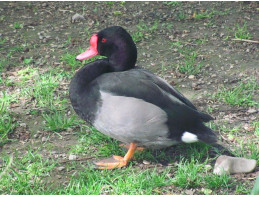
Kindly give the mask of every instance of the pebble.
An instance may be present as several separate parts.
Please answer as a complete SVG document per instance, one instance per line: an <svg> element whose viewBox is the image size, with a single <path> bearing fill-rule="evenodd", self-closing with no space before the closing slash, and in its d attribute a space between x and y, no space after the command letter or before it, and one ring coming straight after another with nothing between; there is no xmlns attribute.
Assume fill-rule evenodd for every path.
<svg viewBox="0 0 259 197"><path fill-rule="evenodd" d="M72 23L77 22L75 21L80 21L85 20L84 16L77 13L76 14L72 16Z"/></svg>
<svg viewBox="0 0 259 197"><path fill-rule="evenodd" d="M150 164L150 162L145 160L143 160L143 164L148 165Z"/></svg>
<svg viewBox="0 0 259 197"><path fill-rule="evenodd" d="M66 168L63 166L59 166L61 167L57 167L58 172L59 171L62 171Z"/></svg>
<svg viewBox="0 0 259 197"><path fill-rule="evenodd" d="M47 140L47 138L46 137L42 137L41 141L44 142L48 141Z"/></svg>
<svg viewBox="0 0 259 197"><path fill-rule="evenodd" d="M27 126L26 123L21 123L20 126L22 127L26 127Z"/></svg>
<svg viewBox="0 0 259 197"><path fill-rule="evenodd" d="M232 157L224 155L222 155L217 158L214 168L213 173L218 175L229 174L244 173L248 173L254 170L256 166L256 160L252 159L248 159L239 157Z"/></svg>
<svg viewBox="0 0 259 197"><path fill-rule="evenodd" d="M69 160L74 160L78 157L76 155L70 154L69 156Z"/></svg>
<svg viewBox="0 0 259 197"><path fill-rule="evenodd" d="M194 79L196 77L193 75L189 75L188 79L189 78L190 79Z"/></svg>

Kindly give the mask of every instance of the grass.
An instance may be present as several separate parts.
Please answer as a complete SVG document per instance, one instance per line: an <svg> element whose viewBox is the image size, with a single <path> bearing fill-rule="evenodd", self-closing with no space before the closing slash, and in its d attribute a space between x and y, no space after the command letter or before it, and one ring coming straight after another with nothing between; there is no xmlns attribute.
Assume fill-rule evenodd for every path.
<svg viewBox="0 0 259 197"><path fill-rule="evenodd" d="M151 38L152 34L158 29L158 23L159 25L158 21L155 21L153 24L149 25L145 24L144 22L140 22L137 26L137 30L136 32L132 34L132 38L135 43L142 41L145 39Z"/></svg>
<svg viewBox="0 0 259 197"><path fill-rule="evenodd" d="M252 37L248 30L247 26L247 22L246 22L242 25L244 26L242 26L238 24L237 23L233 31L234 33L234 37L237 39L248 39L248 40L252 38Z"/></svg>
<svg viewBox="0 0 259 197"><path fill-rule="evenodd" d="M8 95L5 91L3 91L0 98L0 148L3 144L7 143L10 140L8 136L11 132L12 133L17 125L17 123L13 120L15 120L12 114L10 113L8 108L11 102L15 100L12 96Z"/></svg>
<svg viewBox="0 0 259 197"><path fill-rule="evenodd" d="M42 116L45 121L45 129L49 131L54 131L56 132L65 130L74 126L75 126L81 122L76 119L77 118L75 115L71 116L67 116L65 113L56 111L51 114L42 114Z"/></svg>
<svg viewBox="0 0 259 197"><path fill-rule="evenodd" d="M193 48L189 47L183 47L182 43L179 41L172 43L172 47L176 48L179 53L183 58L182 62L178 67L177 65L177 70L181 73L189 75L196 75L200 73L203 66L202 62L199 62L198 57L198 53Z"/></svg>
<svg viewBox="0 0 259 197"><path fill-rule="evenodd" d="M253 99L254 96L256 91L258 91L258 85L255 78L252 78L246 81L244 80L239 83L234 87L228 87L228 88L224 86L219 89L214 95L213 97L217 98L217 99L234 106L258 106L258 102L257 102L254 100Z"/></svg>
<svg viewBox="0 0 259 197"><path fill-rule="evenodd" d="M13 25L13 26L15 29L19 29L23 28L23 24L19 23L20 22L15 22Z"/></svg>

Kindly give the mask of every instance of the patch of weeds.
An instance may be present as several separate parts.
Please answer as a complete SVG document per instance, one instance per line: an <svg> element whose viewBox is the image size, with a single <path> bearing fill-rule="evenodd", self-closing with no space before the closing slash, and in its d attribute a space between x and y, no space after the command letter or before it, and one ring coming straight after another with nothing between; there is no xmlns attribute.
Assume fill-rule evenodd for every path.
<svg viewBox="0 0 259 197"><path fill-rule="evenodd" d="M257 122L253 122L253 126L255 131L254 130L254 134L258 137L259 137L259 121L255 121Z"/></svg>
<svg viewBox="0 0 259 197"><path fill-rule="evenodd" d="M4 144L9 141L8 134L12 133L16 127L17 125L13 116L9 111L9 107L11 103L12 102L17 101L15 97L15 95L10 95L3 91L0 96L0 147Z"/></svg>
<svg viewBox="0 0 259 197"><path fill-rule="evenodd" d="M15 29L19 29L23 28L23 24L19 23L20 22L15 22L13 25L13 26Z"/></svg>
<svg viewBox="0 0 259 197"><path fill-rule="evenodd" d="M242 106L258 106L259 104L254 99L253 101L253 97L256 91L258 91L258 86L257 82L255 78L250 78L252 79L241 81L237 86L228 88L224 87L224 86L219 89L213 96L214 97L231 105Z"/></svg>
<svg viewBox="0 0 259 197"><path fill-rule="evenodd" d="M180 151L178 152L182 152L184 153L180 155L181 158L184 154L185 159L191 161L193 157L198 161L200 162L204 162L208 158L209 154L209 150L211 146L207 144L200 142L198 143L184 144L180 144L175 148Z"/></svg>
<svg viewBox="0 0 259 197"><path fill-rule="evenodd" d="M0 71L1 73L2 69L9 65L10 65L10 63L9 59L5 58L1 58L0 61Z"/></svg>
<svg viewBox="0 0 259 197"><path fill-rule="evenodd" d="M168 6L175 7L182 4L182 2L178 1L170 1L166 2L163 2L164 4Z"/></svg>
<svg viewBox="0 0 259 197"><path fill-rule="evenodd" d="M233 152L235 156L239 157L243 157L257 160L257 163L259 163L259 159L258 161L259 155L258 142L254 141L251 139L244 143L243 139L240 139L236 138L237 143L238 141L239 146L234 148Z"/></svg>
<svg viewBox="0 0 259 197"><path fill-rule="evenodd" d="M6 38L4 38L0 37L0 45L2 45L6 42Z"/></svg>
<svg viewBox="0 0 259 197"><path fill-rule="evenodd" d="M67 116L64 112L60 112L56 111L56 112L49 114L42 114L43 119L44 117L45 123L45 129L51 131L56 131L54 132L62 131L77 125L78 124L78 120L76 119L76 115L72 115L71 117Z"/></svg>
<svg viewBox="0 0 259 197"><path fill-rule="evenodd" d="M219 176L220 175L214 175L216 174L210 175L212 174L206 174L204 178L204 180L206 184L207 187L211 189L226 188L230 187L230 182L232 178L230 175L228 175L224 174Z"/></svg>
<svg viewBox="0 0 259 197"><path fill-rule="evenodd" d="M202 63L198 63L197 65L196 60L198 56L197 52L194 51L190 53L185 55L185 63L179 66L179 68L178 68L180 73L182 73L190 75L195 75L200 73L201 72L201 68L203 67Z"/></svg>
<svg viewBox="0 0 259 197"><path fill-rule="evenodd" d="M240 181L236 182L235 194L237 195L244 194L250 194L251 193L251 189L246 185L242 182L238 182Z"/></svg>
<svg viewBox="0 0 259 197"><path fill-rule="evenodd" d="M86 168L78 173L78 175L73 175L67 187L63 187L58 189L58 194L71 194L98 195L102 195L106 194L111 195L126 195L143 195L158 194L161 187L171 184L171 179L167 175L171 169L166 169L160 172L156 169L152 170L136 171L129 166L125 169L105 170L100 171Z"/></svg>
<svg viewBox="0 0 259 197"><path fill-rule="evenodd" d="M100 157L104 158L106 157L110 157L113 155L121 155L125 154L122 149L122 148L119 147L119 141L113 139L103 134L94 128L83 125L83 128L80 129L82 130L79 134L79 143L71 148L70 152L78 154L79 153L87 153L92 155L96 155L96 157Z"/></svg>
<svg viewBox="0 0 259 197"><path fill-rule="evenodd" d="M187 17L183 11L179 11L181 12L177 13L177 16L179 20L185 20Z"/></svg>
<svg viewBox="0 0 259 197"><path fill-rule="evenodd" d="M71 36L70 37L68 34L67 39L64 44L64 46L66 46L70 44L71 44L72 41L70 40L72 39Z"/></svg>
<svg viewBox="0 0 259 197"><path fill-rule="evenodd" d="M77 54L72 54L67 52L67 53L62 55L60 60L63 61L73 69L75 69L81 66L81 62L76 60L75 58Z"/></svg>
<svg viewBox="0 0 259 197"><path fill-rule="evenodd" d="M75 70L79 68L84 65L94 61L98 59L102 59L106 57L98 55L93 57L92 58L81 61L79 61L75 59L77 55L78 55L84 52L86 50L84 50L80 48L78 53L72 53L72 54L67 52L67 53L62 55L60 60L62 61L69 66L74 70Z"/></svg>
<svg viewBox="0 0 259 197"><path fill-rule="evenodd" d="M142 41L142 40L150 38L154 32L158 29L158 21L156 21L151 25L149 26L144 23L145 22L140 22L137 26L137 30L136 32L132 34L133 41L136 43Z"/></svg>
<svg viewBox="0 0 259 197"><path fill-rule="evenodd" d="M105 1L106 4L110 7L112 7L115 3L115 1Z"/></svg>
<svg viewBox="0 0 259 197"><path fill-rule="evenodd" d="M6 109L4 109L4 105L3 101L0 101L0 108L1 106L0 113L0 147L5 144L5 143L9 141L8 135L13 132L15 128L17 125L18 124L14 122L14 119L10 112Z"/></svg>
<svg viewBox="0 0 259 197"><path fill-rule="evenodd" d="M0 190L2 194L14 195L25 194L29 195L34 194L39 194L50 193L49 189L48 189L51 184L46 181L46 177L48 177L50 172L55 166L53 159L52 161L48 159L44 158L39 154L32 150L28 150L28 152L24 154L19 156L15 155L13 160L12 167L8 169L8 173L5 173L1 179ZM9 164L10 157L6 155L0 155L3 162L3 167L5 167ZM1 170L6 168L0 168L0 173L3 171Z"/></svg>
<svg viewBox="0 0 259 197"><path fill-rule="evenodd" d="M9 58L15 53L20 52L24 50L24 48L21 44L21 46L16 46L11 48L8 53L7 56L7 58Z"/></svg>
<svg viewBox="0 0 259 197"><path fill-rule="evenodd" d="M30 58L25 58L24 61L25 66L26 65L30 64L33 60L31 56Z"/></svg>
<svg viewBox="0 0 259 197"><path fill-rule="evenodd" d="M183 63L178 66L177 67L176 69L181 73L189 75L195 75L200 73L203 66L202 62L199 63L197 60L198 60L198 53L193 48L189 47L183 47L182 43L179 41L175 42L172 42L172 47L177 48L177 50L183 58Z"/></svg>
<svg viewBox="0 0 259 197"><path fill-rule="evenodd" d="M38 69L28 66L29 67L27 67L24 69L20 70L17 72L19 77L19 79L21 82L23 84L29 80L30 80L38 74Z"/></svg>
<svg viewBox="0 0 259 197"><path fill-rule="evenodd" d="M122 12L120 11L114 11L113 14L118 16L122 14Z"/></svg>
<svg viewBox="0 0 259 197"><path fill-rule="evenodd" d="M215 14L213 12L209 12L206 10L205 12L195 13L193 17L193 18L198 20L206 18L210 18Z"/></svg>
<svg viewBox="0 0 259 197"><path fill-rule="evenodd" d="M31 86L32 83L34 87L27 87L22 89L21 95L28 97L30 97L33 102L36 102L36 106L44 109L48 109L52 111L61 110L65 110L67 106L66 107L66 103L69 101L65 98L61 100L62 91L56 91L59 86L59 82L63 79L62 75L58 73L57 75L53 74L52 72L48 72L43 74L41 74L37 72L37 75L33 79L29 81ZM27 77L31 77L30 75Z"/></svg>
<svg viewBox="0 0 259 197"><path fill-rule="evenodd" d="M202 171L203 173L204 164L202 164L193 158L192 158L190 162L186 160L182 159L177 166L178 166L178 170L175 172L173 181L174 185L184 188L193 188L197 187L201 185L203 180L201 174Z"/></svg>
<svg viewBox="0 0 259 197"><path fill-rule="evenodd" d="M247 28L247 24L246 22L242 25L244 26L242 26L238 24L235 26L235 30L233 30L235 38L238 39L248 39L248 40L252 38L252 37Z"/></svg>

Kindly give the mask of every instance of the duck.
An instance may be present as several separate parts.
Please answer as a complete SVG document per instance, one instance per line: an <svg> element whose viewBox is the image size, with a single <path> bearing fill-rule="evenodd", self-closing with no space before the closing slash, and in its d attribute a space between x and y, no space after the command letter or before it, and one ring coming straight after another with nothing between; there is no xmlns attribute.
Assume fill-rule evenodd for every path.
<svg viewBox="0 0 259 197"><path fill-rule="evenodd" d="M125 156L112 155L112 157L95 162L96 169L108 169L121 168L128 165L133 156L135 151L142 148L153 149L159 149L166 148L181 143L192 143L200 141L209 144L213 144L217 142L217 135L208 127L204 123L214 119L210 115L200 111L182 94L175 88L162 78L143 68L136 65L137 57L137 48L130 34L122 26L112 26L106 28L91 36L90 41L90 47L84 52L76 56L76 60L82 61L98 55L105 56L105 58L96 60L85 65L76 72L71 81L69 89L69 96L74 110L79 117L102 133L123 143L128 145L128 150Z"/></svg>

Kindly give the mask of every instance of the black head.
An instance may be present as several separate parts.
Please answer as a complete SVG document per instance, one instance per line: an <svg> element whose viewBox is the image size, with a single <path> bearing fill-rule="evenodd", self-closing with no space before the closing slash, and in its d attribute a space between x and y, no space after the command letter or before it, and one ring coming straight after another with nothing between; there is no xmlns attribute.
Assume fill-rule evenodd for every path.
<svg viewBox="0 0 259 197"><path fill-rule="evenodd" d="M134 67L136 62L137 56L137 51L136 46L128 32L120 26L113 26L104 29L98 33L92 36L90 41L91 47L85 52L77 57L78 60L86 59L99 54L107 57L111 66L114 71L121 71L130 69Z"/></svg>

